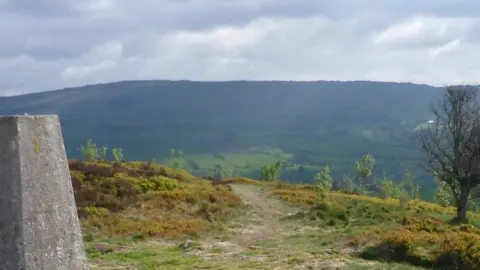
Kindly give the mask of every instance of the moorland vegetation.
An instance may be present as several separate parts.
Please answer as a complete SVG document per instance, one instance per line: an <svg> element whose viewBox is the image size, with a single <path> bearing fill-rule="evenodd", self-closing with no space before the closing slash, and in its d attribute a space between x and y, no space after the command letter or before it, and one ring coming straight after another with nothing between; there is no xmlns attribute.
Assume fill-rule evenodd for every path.
<svg viewBox="0 0 480 270"><path fill-rule="evenodd" d="M478 269L480 265L480 218L475 201L479 176L477 158L479 146L477 119L480 111L476 101L477 89L472 87L446 87L444 98L432 109L437 117L434 124L422 131L419 145L424 151L427 166L435 176L438 184L434 202L422 201L419 195L419 188L409 171L405 172L403 181L393 181L384 176L381 180L374 178L375 158L368 153L355 163L356 177L348 182L335 182L328 165L322 167L315 177L314 184L291 184L280 180L281 161L260 167L261 179L257 180L241 177L224 177L220 165L211 177L202 178L194 176L182 168L182 151L170 150L170 164L161 164L153 160L149 162L124 161L122 148L111 149L111 161L107 161L108 147L99 147L90 139L80 149L85 160L73 160L69 163L79 215L81 219L87 250L93 266L102 268L111 265L123 265L141 269L230 269L236 267L247 269L278 267L285 269L295 266L313 267L311 264L329 261L343 267L374 267L368 261L378 262L375 269ZM257 212L258 221L268 223L284 236L268 240L257 234L256 247L247 246L247 251L227 252L220 246L202 244L215 239L224 243L235 239L231 229L234 220L241 227L252 223L247 213L253 209ZM278 205L279 214L271 211L272 203ZM241 238L254 237L250 233L240 233ZM278 247L291 247L292 250L280 252ZM235 192L240 185L244 188L242 192ZM250 200L250 208L246 207L245 199ZM212 259L211 253L223 255ZM287 213L286 209L295 209L295 213Z"/></svg>

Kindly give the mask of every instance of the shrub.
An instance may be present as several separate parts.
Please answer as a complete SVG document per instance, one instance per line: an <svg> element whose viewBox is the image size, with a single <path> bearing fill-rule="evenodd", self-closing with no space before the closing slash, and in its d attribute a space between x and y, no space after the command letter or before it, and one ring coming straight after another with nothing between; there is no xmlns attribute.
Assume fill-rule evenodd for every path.
<svg viewBox="0 0 480 270"><path fill-rule="evenodd" d="M271 165L263 165L260 169L260 173L263 180L270 181L274 181L279 179L280 175L280 171L282 164L280 161L277 161L277 162Z"/></svg>
<svg viewBox="0 0 480 270"><path fill-rule="evenodd" d="M448 267L451 269L459 269L463 270L472 269L477 269L480 264L480 238L478 235L464 234L457 235L453 234L447 234L441 243L435 261L435 265L443 267Z"/></svg>
<svg viewBox="0 0 480 270"><path fill-rule="evenodd" d="M369 252L362 254L369 256L375 255L378 259L379 258L389 261L407 261L411 255L413 246L413 240L411 234L399 233L393 233L385 238L374 248L366 248Z"/></svg>
<svg viewBox="0 0 480 270"><path fill-rule="evenodd" d="M152 176L154 177L144 178L142 177L137 180L139 185L142 190L143 193L151 192L156 191L172 190L181 187L181 185L179 184L177 179L174 179L163 176Z"/></svg>
<svg viewBox="0 0 480 270"><path fill-rule="evenodd" d="M355 168L358 178L359 182L360 194L364 194L366 188L368 188L369 184L367 181L368 178L372 176L372 172L375 165L375 159L372 155L368 154L366 154L359 160L355 162Z"/></svg>
<svg viewBox="0 0 480 270"><path fill-rule="evenodd" d="M322 169L315 177L315 181L317 184L316 188L318 199L321 200L325 198L326 193L330 191L332 189L333 179L330 173L330 169L328 165L327 165L322 168Z"/></svg>
<svg viewBox="0 0 480 270"><path fill-rule="evenodd" d="M170 158L170 166L171 166L176 169L181 168L182 166L183 154L183 150L177 150L173 148L171 148L170 150L169 148Z"/></svg>
<svg viewBox="0 0 480 270"><path fill-rule="evenodd" d="M82 145L79 150L80 150L86 161L93 161L97 159L99 155L97 146L90 138L83 147Z"/></svg>
<svg viewBox="0 0 480 270"><path fill-rule="evenodd" d="M391 180L384 177L385 178L381 179L377 185L381 197L386 198L395 198L397 199L406 197L407 195L401 184L396 184Z"/></svg>
<svg viewBox="0 0 480 270"><path fill-rule="evenodd" d="M113 148L112 151L113 160L118 163L123 161L124 159L123 153L123 149L119 148Z"/></svg>

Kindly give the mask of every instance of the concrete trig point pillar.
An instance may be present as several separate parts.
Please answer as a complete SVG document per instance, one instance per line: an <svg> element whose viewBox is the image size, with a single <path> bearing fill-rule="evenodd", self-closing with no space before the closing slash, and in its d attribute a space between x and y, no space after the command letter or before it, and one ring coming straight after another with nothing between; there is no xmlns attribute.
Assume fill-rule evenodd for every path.
<svg viewBox="0 0 480 270"><path fill-rule="evenodd" d="M16 116L0 117L0 270L82 270L89 269L87 262L73 191L62 135L59 118L55 115L43 116Z"/></svg>

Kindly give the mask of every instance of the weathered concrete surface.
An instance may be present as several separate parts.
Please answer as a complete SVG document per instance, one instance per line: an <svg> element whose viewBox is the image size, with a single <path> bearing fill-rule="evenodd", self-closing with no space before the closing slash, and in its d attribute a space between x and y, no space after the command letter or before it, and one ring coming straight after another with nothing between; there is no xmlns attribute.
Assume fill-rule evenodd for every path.
<svg viewBox="0 0 480 270"><path fill-rule="evenodd" d="M52 270L61 269L70 270L89 269L86 258L82 236L74 198L72 185L58 115L46 115L44 116L18 116L0 117L0 270L14 270L18 269L39 270Z"/></svg>

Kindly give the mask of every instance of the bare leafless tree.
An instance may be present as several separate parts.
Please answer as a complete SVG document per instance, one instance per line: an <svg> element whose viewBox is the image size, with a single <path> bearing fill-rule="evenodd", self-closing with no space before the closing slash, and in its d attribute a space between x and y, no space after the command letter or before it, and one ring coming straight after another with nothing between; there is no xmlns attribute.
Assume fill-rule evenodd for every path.
<svg viewBox="0 0 480 270"><path fill-rule="evenodd" d="M456 220L459 222L466 222L469 196L471 190L480 184L480 107L478 101L479 88L475 86L445 86L445 92L443 98L438 103L433 105L431 110L436 120L420 131L420 144L423 151L427 157L426 167L430 172L435 174L438 180L445 182L452 190L452 195L457 208L457 213Z"/></svg>

